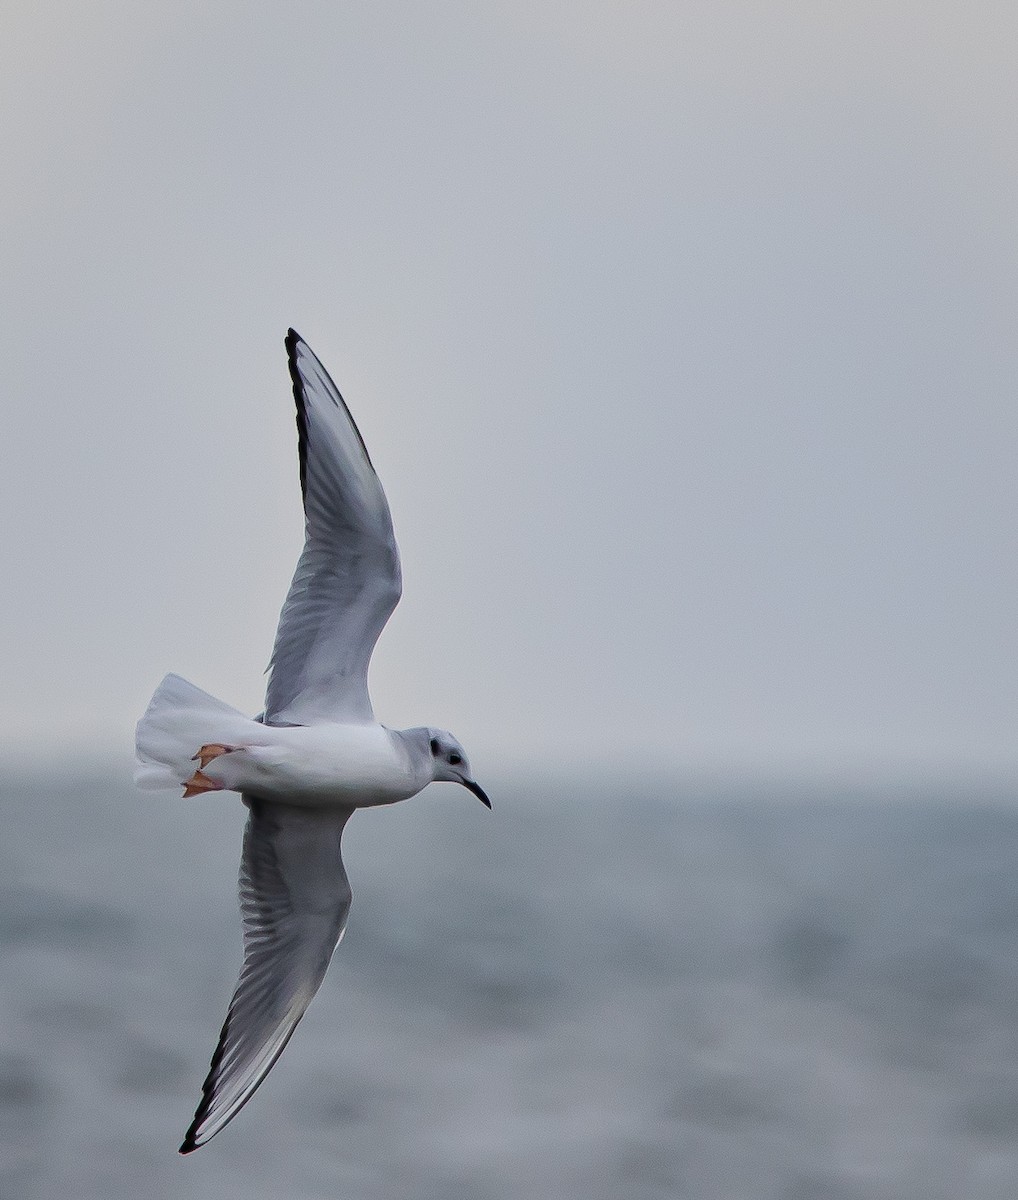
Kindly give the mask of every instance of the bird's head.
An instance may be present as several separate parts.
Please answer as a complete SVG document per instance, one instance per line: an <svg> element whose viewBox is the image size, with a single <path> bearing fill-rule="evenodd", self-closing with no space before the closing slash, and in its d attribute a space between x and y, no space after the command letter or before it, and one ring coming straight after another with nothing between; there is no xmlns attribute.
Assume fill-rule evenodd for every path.
<svg viewBox="0 0 1018 1200"><path fill-rule="evenodd" d="M462 746L456 738L447 731L429 728L428 732L432 764L433 780L459 783L470 791L490 809L491 803L484 791L473 779L468 759Z"/></svg>

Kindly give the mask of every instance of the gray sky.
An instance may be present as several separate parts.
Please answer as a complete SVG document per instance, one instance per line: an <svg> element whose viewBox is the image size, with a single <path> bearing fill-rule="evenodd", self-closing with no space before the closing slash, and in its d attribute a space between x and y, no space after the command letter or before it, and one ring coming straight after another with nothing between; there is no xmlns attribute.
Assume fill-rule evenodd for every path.
<svg viewBox="0 0 1018 1200"><path fill-rule="evenodd" d="M478 769L527 752L559 763L1017 766L1015 515L1018 93L1014 64L1018 10L1006 3L512 2L120 3L6 5L0 53L4 466L0 479L4 740L13 755L128 747L135 719L169 668L250 711L259 708L272 632L302 539L294 429L282 337L292 323L324 359L353 409L388 493L404 558L405 598L381 640L371 676L376 712L386 724L446 724L465 741Z"/></svg>

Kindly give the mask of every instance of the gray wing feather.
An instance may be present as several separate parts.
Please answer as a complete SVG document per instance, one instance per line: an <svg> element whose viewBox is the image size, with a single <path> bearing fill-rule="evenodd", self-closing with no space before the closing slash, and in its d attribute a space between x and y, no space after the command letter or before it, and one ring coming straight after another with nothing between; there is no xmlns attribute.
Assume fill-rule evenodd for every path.
<svg viewBox="0 0 1018 1200"><path fill-rule="evenodd" d="M341 855L341 833L353 809L312 810L265 802L253 796L243 797L250 810L245 832L239 885L244 931L244 963L194 1119L180 1149L186 1154L211 1139L240 1111L274 1064L320 986L334 950L344 932L351 894Z"/></svg>
<svg viewBox="0 0 1018 1200"><path fill-rule="evenodd" d="M299 336L291 329L286 340L296 405L301 481L305 514L305 545L281 614L272 655L264 716L267 724L314 724L329 721L372 721L373 717L367 685L368 664L377 638L400 598L401 584L399 557L386 498L355 424L340 393L320 362Z"/></svg>

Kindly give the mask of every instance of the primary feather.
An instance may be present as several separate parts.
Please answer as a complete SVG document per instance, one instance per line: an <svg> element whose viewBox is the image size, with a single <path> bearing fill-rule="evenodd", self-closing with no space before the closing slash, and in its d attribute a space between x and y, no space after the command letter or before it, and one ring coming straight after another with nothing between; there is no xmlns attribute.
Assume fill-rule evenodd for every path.
<svg viewBox="0 0 1018 1200"><path fill-rule="evenodd" d="M309 724L327 721L374 720L367 685L367 670L375 642L401 596L401 578L399 557L386 498L355 424L339 392L323 366L292 329L286 340L297 415L300 467L305 516L305 545L281 613L271 660L264 718L268 724Z"/></svg>
<svg viewBox="0 0 1018 1200"><path fill-rule="evenodd" d="M244 837L239 886L244 930L244 962L205 1084L201 1101L180 1150L187 1154L220 1131L250 1098L281 1053L322 982L333 953L344 931L352 896L341 856L341 836L352 809L297 809L244 796L250 811Z"/></svg>

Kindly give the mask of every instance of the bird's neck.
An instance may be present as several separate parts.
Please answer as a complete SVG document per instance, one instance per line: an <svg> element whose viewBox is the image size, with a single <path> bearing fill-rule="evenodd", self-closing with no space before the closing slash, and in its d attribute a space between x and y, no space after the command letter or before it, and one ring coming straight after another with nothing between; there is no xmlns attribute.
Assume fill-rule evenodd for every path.
<svg viewBox="0 0 1018 1200"><path fill-rule="evenodd" d="M401 730L389 730L390 734L397 743L401 745L416 779L421 787L434 780L434 760L431 753L430 742L431 733L428 727L415 727Z"/></svg>

